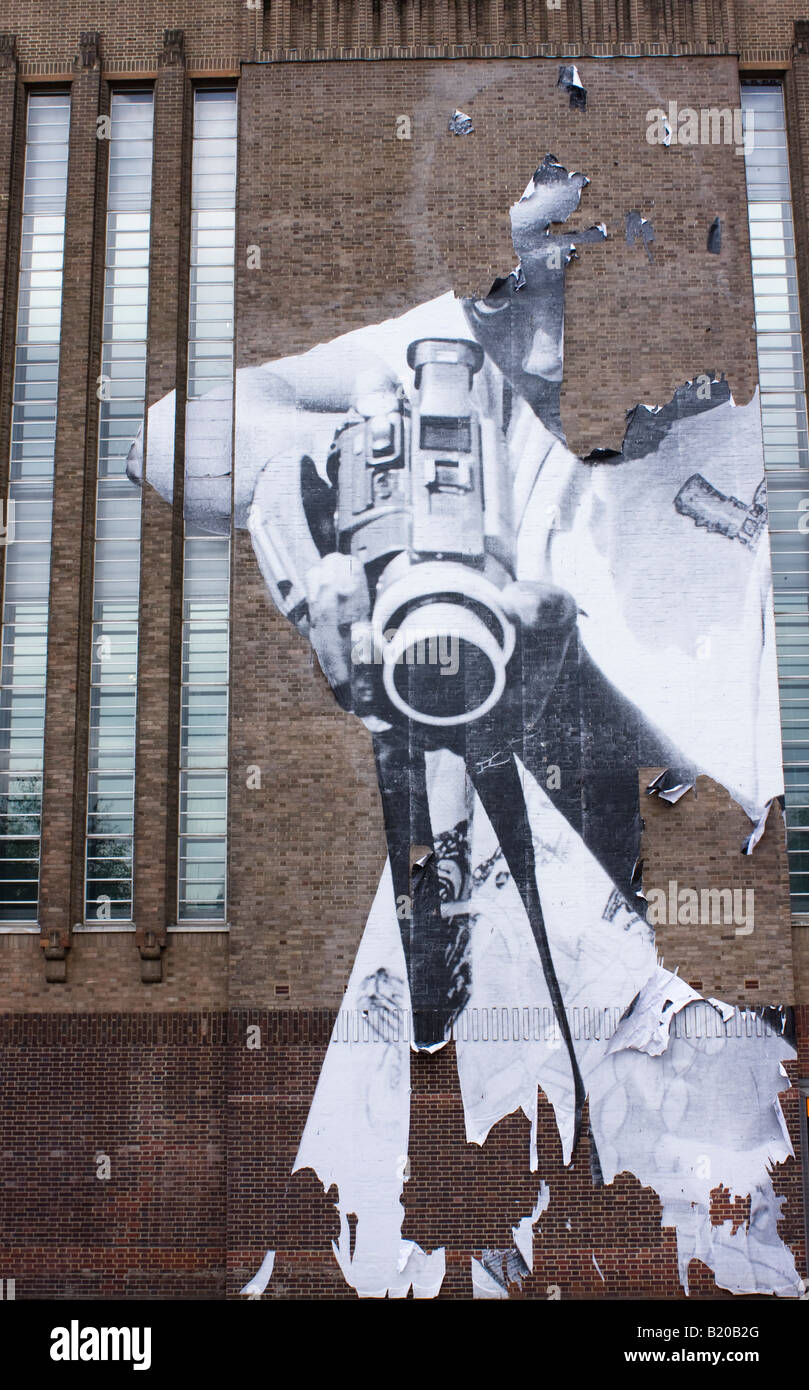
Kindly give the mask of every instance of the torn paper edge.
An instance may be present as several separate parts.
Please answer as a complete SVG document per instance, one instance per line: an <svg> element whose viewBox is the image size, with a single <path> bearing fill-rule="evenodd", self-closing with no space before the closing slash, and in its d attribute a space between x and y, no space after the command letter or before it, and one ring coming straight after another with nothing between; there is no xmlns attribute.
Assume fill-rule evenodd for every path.
<svg viewBox="0 0 809 1390"><path fill-rule="evenodd" d="M251 1280L240 1290L240 1294L252 1297L260 1297L264 1292L273 1273L275 1260L275 1251L268 1250L258 1270Z"/></svg>

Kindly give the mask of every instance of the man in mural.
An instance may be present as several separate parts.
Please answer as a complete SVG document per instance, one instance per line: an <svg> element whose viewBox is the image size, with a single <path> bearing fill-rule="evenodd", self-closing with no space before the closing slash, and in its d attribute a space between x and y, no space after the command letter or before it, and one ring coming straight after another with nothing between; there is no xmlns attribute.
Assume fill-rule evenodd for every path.
<svg viewBox="0 0 809 1390"><path fill-rule="evenodd" d="M567 1162L576 1146L585 1095L589 1095L593 1181L627 1170L659 1192L664 1224L676 1227L683 1283L692 1257L703 1258L726 1288L787 1294L800 1288L790 1253L780 1240L768 1164L791 1152L777 1097L790 1048L766 1029L751 1040L732 1008L708 1003L659 964L637 892L639 769L664 769L657 789L673 800L703 771L721 781L757 821L781 786L758 402L737 410L723 382L698 377L661 410L636 409L621 453L577 460L564 445L560 414L565 270L578 244L604 238L603 227L561 235L550 230L574 213L587 180L547 156L510 214L519 267L480 302L448 295L304 354L237 372L234 523L247 526L273 601L311 642L340 703L363 718L373 737L390 856L346 993L344 1015L364 1019L365 1033L335 1030L297 1161L338 1186L341 1233L334 1255L360 1294L432 1296L443 1280L443 1250L427 1254L401 1237L409 1113L409 1047L440 1048L453 1022L468 1138L481 1144L495 1122L520 1106L531 1121L530 1167L536 1170L537 1085L554 1107ZM186 508L212 530L229 524L229 437L187 451ZM531 1269L533 1226L549 1197L542 1182L535 1210L513 1229L514 1247L472 1263L476 1296L497 1297ZM171 495L173 404L169 397L149 411L147 481ZM751 1197L751 1222L743 1233L710 1222L710 1192L721 1184ZM522 1021L492 1048L487 1025L505 1006ZM188 407L197 439L206 435L206 401ZM575 1010L593 1021L581 1038L570 1031ZM693 1020L699 1040L671 1023L679 1013ZM660 650L660 609L669 615L669 643ZM144 473L137 442L130 472ZM767 1099L750 1112L751 1090ZM412 1010L412 1032L397 1022Z"/></svg>

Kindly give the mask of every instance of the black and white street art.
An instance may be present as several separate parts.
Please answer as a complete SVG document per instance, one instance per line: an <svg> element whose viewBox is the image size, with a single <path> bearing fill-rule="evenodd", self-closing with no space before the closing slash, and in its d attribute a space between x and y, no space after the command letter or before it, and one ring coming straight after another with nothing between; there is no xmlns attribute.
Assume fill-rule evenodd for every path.
<svg viewBox="0 0 809 1390"><path fill-rule="evenodd" d="M758 1014L703 997L659 963L637 869L640 840L639 768L658 772L657 791L673 801L703 773L724 786L756 824L783 788L759 403L735 406L724 379L698 373L663 406L640 404L630 415L623 449L577 458L566 447L560 415L566 270L578 247L607 237L603 225L568 231L588 180L547 155L510 213L518 266L479 301L447 294L296 356L236 371L234 524L248 529L267 589L280 610L312 644L340 705L362 719L372 734L389 851L300 1144L295 1169L310 1168L339 1194L340 1235L333 1254L359 1296L434 1297L445 1275L444 1249L424 1250L402 1237L402 1193L407 1174L411 1050L435 1051L454 1037L468 1142L481 1145L501 1118L522 1109L532 1127L525 1162L537 1175L537 1204L513 1229L513 1247L471 1262L474 1296L500 1299L532 1270L535 1223L555 1198L544 1179L537 1137L537 1088L552 1104L567 1163L580 1142L584 1101L589 1100L591 1167L596 1185L628 1172L660 1196L663 1227L675 1228L682 1285L696 1257L727 1291L798 1296L804 1288L782 1237L771 1169L793 1153L779 1102L793 1048ZM213 532L230 525L230 430L222 427L221 401L204 398L188 406L186 515ZM170 395L149 410L146 480L168 499L172 491L174 402ZM719 1187L751 1200L749 1222L712 1224L709 1194ZM132 477L144 476L139 440L129 457Z"/></svg>

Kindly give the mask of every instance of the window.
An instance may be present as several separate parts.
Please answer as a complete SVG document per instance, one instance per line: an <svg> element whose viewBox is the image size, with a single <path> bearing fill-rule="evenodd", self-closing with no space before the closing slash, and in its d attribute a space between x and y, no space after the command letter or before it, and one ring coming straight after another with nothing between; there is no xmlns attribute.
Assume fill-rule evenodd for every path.
<svg viewBox="0 0 809 1390"><path fill-rule="evenodd" d="M809 528L809 454L801 333L783 95L780 82L742 84L742 103L747 129L752 121L753 148L745 154L764 448L770 520L786 800L787 836L792 908L796 912L809 912L809 547L805 538Z"/></svg>
<svg viewBox="0 0 809 1390"><path fill-rule="evenodd" d="M140 564L141 489L125 476L127 448L142 424L145 400L153 128L153 92L122 89L111 94L103 324L98 393L100 397L93 590L93 614L87 804L85 917L90 922L132 921L133 854Z"/></svg>
<svg viewBox="0 0 809 1390"><path fill-rule="evenodd" d="M67 90L28 96L18 304L14 364L12 434L6 521L5 576L0 673L0 924L36 925L38 910L40 846L54 458L56 432L70 105Z"/></svg>
<svg viewBox="0 0 809 1390"><path fill-rule="evenodd" d="M230 534L214 534L186 520L184 548L178 905L178 923L224 922L226 917ZM192 179L188 397L190 402L211 393L209 418L229 434L232 425L234 276L237 139L237 98L236 89L203 89L195 91Z"/></svg>

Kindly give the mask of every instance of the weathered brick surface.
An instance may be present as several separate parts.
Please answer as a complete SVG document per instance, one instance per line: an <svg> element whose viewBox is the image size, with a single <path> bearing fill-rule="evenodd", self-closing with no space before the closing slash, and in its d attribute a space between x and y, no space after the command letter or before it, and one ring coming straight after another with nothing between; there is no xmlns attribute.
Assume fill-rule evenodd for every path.
<svg viewBox="0 0 809 1390"><path fill-rule="evenodd" d="M339 1229L333 1201L309 1169L289 1176L329 1030L326 1015L221 1011L0 1016L6 1180L0 1200L4 1273L17 1279L17 1297L214 1298L237 1293L271 1247L277 1251L276 1270L266 1296L278 1298L350 1297L329 1248ZM404 1189L404 1235L429 1248L445 1244L448 1268L441 1298L471 1298L470 1259L484 1248L510 1245L510 1228L535 1202L538 1175L528 1172L528 1122L520 1115L502 1121L482 1148L466 1143L452 1046L433 1058L413 1058L410 1178ZM551 1109L540 1101L539 1169L553 1195L534 1242L534 1272L520 1296L545 1300L557 1284L562 1298L681 1297L673 1232L661 1230L659 1201L626 1174L598 1191L592 1188L586 1142L571 1167L564 1167ZM782 1232L803 1264L799 1155L776 1173L776 1191L787 1198ZM694 1261L690 1271L692 1297L726 1298L704 1266ZM743 1206L715 1191L713 1220L743 1217ZM262 1027L262 1049L245 1048L247 1022ZM70 1201L47 1201L49 1172ZM25 1092L24 1107L9 1102L11 1080ZM109 1156L110 1179L98 1178L99 1155ZM794 1121L797 1096L785 1098L786 1114Z"/></svg>
<svg viewBox="0 0 809 1390"><path fill-rule="evenodd" d="M644 832L641 848L644 893L659 889L666 895L665 918L654 926L657 948L664 965L707 994L735 1004L792 1004L795 993L783 816L777 804L771 808L766 830L750 857L739 852L750 831L750 821L724 788L701 776L693 789L673 806L641 791ZM708 919L692 925L682 904L672 921L671 904L681 890L723 889L743 895L737 899L740 921L731 920L734 904L718 899L705 899Z"/></svg>
<svg viewBox="0 0 809 1390"><path fill-rule="evenodd" d="M113 1011L152 1013L199 1008L223 1009L227 1002L228 935L224 932L171 933L169 946L163 957L163 981L143 985L140 976L140 958L132 932L95 932L74 934L68 962L66 983L55 986L46 982L38 938L32 934L0 934L0 1011L71 1014Z"/></svg>
<svg viewBox="0 0 809 1390"><path fill-rule="evenodd" d="M172 507L151 488L142 490L141 571L134 884L134 917L141 942L151 931L160 942L177 917L177 838L179 782L177 771L180 702L183 539L184 394L187 363L191 95L184 64L163 62L155 86L155 108L147 378L147 405L176 388L175 427L175 487Z"/></svg>
<svg viewBox="0 0 809 1390"><path fill-rule="evenodd" d="M2 1019L4 1155L8 1167L1 1200L4 1274L17 1280L17 1297L221 1298L224 1280L223 1015L214 1012L158 1015L7 1016ZM98 1178L99 1154L109 1157L110 1178ZM18 1087L25 1104L15 1105L9 1086Z"/></svg>
<svg viewBox="0 0 809 1390"><path fill-rule="evenodd" d="M72 84L62 310L62 340L54 466L52 532L40 883L40 930L43 941L66 943L73 923L83 919L83 866L79 850L83 837L86 804L93 527L97 449L98 402L94 388L99 368L93 345L99 340L103 297L98 265L103 256L106 143L96 138L96 122L100 107L101 69L99 62L77 71Z"/></svg>
<svg viewBox="0 0 809 1390"><path fill-rule="evenodd" d="M571 54L646 51L653 54L739 52L750 61L788 60L796 9L792 0L770 0L763 6L752 0L700 0L694 5L662 6L654 0L609 0L601 7L571 3L550 10L545 2L520 5L507 0L486 0L471 6L463 0L436 0L432 5L413 0L362 0L264 0L263 7L251 9L237 0L176 0L169 13L161 0L146 0L136 9L106 0L66 0L58 7L31 8L24 0L5 0L3 29L19 35L23 68L48 74L69 70L80 30L100 30L107 64L114 71L154 64L165 26L186 30L188 58L196 71L237 70L239 61L258 50L295 60L314 53L328 57L408 55L454 57L477 53L492 57L518 53Z"/></svg>
<svg viewBox="0 0 809 1390"><path fill-rule="evenodd" d="M177 0L168 21L162 0L131 7L94 0L47 8L6 0L2 28L17 35L21 78L72 80L76 102L65 301L67 330L57 463L56 590L52 612L45 875L48 909L60 932L76 918L82 858L92 487L103 161L91 128L111 77L157 78L148 399L183 382L186 323L188 117L192 77L242 73L236 353L240 366L285 354L403 310L444 290L484 290L514 263L506 211L547 149L591 178L575 226L604 220L611 240L583 248L567 276L565 426L574 449L619 443L625 410L640 400L661 402L697 370L725 370L738 403L750 399L756 373L743 160L723 145L665 150L645 142L646 112L656 105L737 106L739 50L749 69L791 60L793 10L785 0L664 7L647 0L605 7L483 4L271 0L260 14L235 0ZM333 1200L310 1171L290 1175L328 1040L386 852L369 735L337 708L308 647L269 606L244 532L234 542L230 933L170 934L161 984L142 985L131 933L75 934L64 985L46 985L37 936L0 934L2 1049L5 1267L18 1296L217 1297L236 1294L270 1247L278 1251L270 1298L351 1297L330 1251L338 1225ZM453 1049L412 1060L413 1106L404 1234L428 1248L447 1245L447 1274L441 1297L470 1298L469 1255L509 1242L514 1220L532 1209L539 1175L553 1192L522 1296L544 1299L555 1284L564 1298L681 1297L672 1231L661 1231L658 1200L627 1175L594 1192L585 1150L565 1169L550 1108L540 1101L540 1174L528 1173L528 1122L509 1116L480 1148L466 1143ZM738 854L746 818L721 789L700 778L697 795L672 806L645 800L645 886L755 887L756 927L749 937L669 923L657 928L664 962L711 994L750 1003L794 1002L802 1055L792 1079L809 1075L809 928L790 933L783 847L777 810L750 861ZM170 924L174 906L180 509L145 494L139 702L136 914L140 931ZM0 71L0 226L9 207L0 397L0 483L7 461L21 171L23 88ZM798 56L787 80L800 264L805 281L809 71ZM805 1270L797 1093L783 1098L797 1157L774 1175L785 1202L782 1232ZM577 54L589 110L575 113L555 85L559 52ZM635 207L655 223L655 263L624 242L624 216ZM101 71L73 72L79 33L101 31ZM159 64L166 24L185 31L185 67ZM473 115L475 136L453 140L445 127L455 105ZM694 1296L722 1298L705 1266L691 1267ZM717 214L723 221L723 256L706 255L706 229ZM715 1192L714 1220L744 1218L744 1207ZM312 50L387 60L305 62ZM245 269L246 245L262 246L262 270ZM262 1026L262 1049L245 1048L247 1022ZM396 140L397 115L411 116L412 140ZM110 1155L111 1180L96 1178L96 1153ZM246 787L248 765L262 768L261 788ZM250 63L257 50L288 61ZM57 1173L61 1201L46 1201Z"/></svg>
<svg viewBox="0 0 809 1390"><path fill-rule="evenodd" d="M239 57L253 50L254 14L237 0L179 0L168 7L163 0L146 0L134 9L131 5L105 0L69 0L59 7L32 8L25 0L6 0L3 9L3 30L17 35L20 60L35 74L41 68L43 75L70 71L81 31L99 31L106 66L112 72L126 66L155 71L165 28L185 30L188 51L198 65L237 67Z"/></svg>

